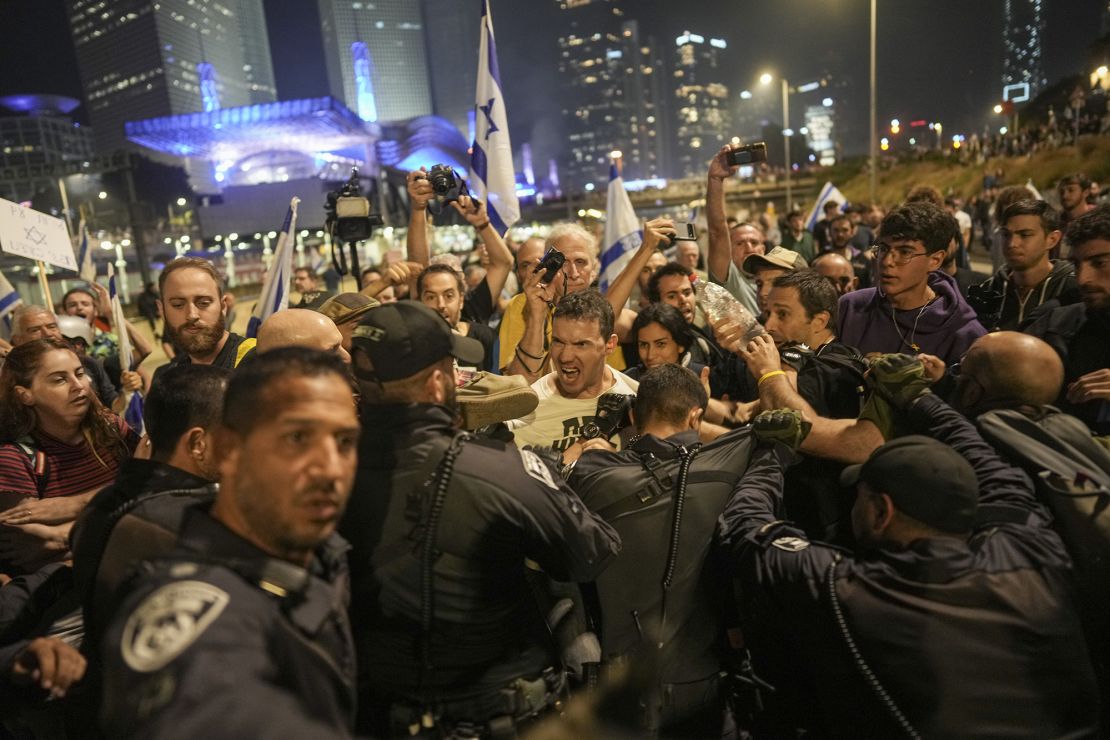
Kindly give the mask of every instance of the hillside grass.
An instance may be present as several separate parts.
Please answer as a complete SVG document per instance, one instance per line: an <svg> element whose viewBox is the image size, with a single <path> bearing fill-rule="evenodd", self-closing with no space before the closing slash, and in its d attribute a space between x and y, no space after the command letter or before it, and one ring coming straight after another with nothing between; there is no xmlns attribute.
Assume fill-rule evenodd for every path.
<svg viewBox="0 0 1110 740"><path fill-rule="evenodd" d="M1026 156L993 158L981 164L963 164L937 153L931 153L919 161L902 161L880 170L877 185L878 201L889 204L900 202L913 186L932 185L946 195L956 195L967 199L981 192L983 176L1000 168L1003 172L1002 180L1005 185L1024 184L1030 179L1038 190L1047 195L1061 176L1073 172L1082 172L1103 185L1110 182L1110 137L1083 137L1078 147L1070 146ZM848 161L830 170L827 177L853 202L867 202L869 198L869 178L866 169L866 158Z"/></svg>

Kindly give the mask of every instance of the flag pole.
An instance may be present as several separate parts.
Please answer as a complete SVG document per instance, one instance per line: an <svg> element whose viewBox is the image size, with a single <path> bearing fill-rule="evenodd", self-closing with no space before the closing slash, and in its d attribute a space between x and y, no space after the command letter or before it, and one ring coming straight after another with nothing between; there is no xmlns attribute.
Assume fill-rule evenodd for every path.
<svg viewBox="0 0 1110 740"><path fill-rule="evenodd" d="M46 264L41 260L36 260L38 275L39 286L42 292L44 305L47 309L53 311L53 304L50 292L46 271Z"/></svg>

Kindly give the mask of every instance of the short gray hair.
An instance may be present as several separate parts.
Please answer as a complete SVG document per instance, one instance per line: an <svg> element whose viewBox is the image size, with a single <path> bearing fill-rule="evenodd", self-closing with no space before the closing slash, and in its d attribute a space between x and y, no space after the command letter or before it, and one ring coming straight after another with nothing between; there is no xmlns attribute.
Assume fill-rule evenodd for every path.
<svg viewBox="0 0 1110 740"><path fill-rule="evenodd" d="M593 259L597 260L597 241L593 234L577 223L571 222L562 222L553 226L546 238L545 245L546 249L553 248L557 242L565 238L572 238L585 244Z"/></svg>
<svg viewBox="0 0 1110 740"><path fill-rule="evenodd" d="M17 307L12 315L12 320L11 333L13 337L22 334L24 329L23 322L25 317L34 316L41 314L55 315L54 311L41 305L31 304Z"/></svg>

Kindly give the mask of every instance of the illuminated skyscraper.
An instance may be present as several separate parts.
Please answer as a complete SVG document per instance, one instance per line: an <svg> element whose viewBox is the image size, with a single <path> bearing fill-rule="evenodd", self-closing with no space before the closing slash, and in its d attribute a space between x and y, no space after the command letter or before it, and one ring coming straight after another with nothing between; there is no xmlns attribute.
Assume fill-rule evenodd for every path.
<svg viewBox="0 0 1110 740"><path fill-rule="evenodd" d="M723 83L724 74L720 57L727 48L726 40L708 37L686 31L675 39L674 98L677 147L677 167L680 174L687 177L703 176L707 161L732 137L727 85Z"/></svg>
<svg viewBox="0 0 1110 740"><path fill-rule="evenodd" d="M1003 38L1004 48L1002 81L1003 87L1025 83L1029 85L1029 97L1035 97L1046 84L1042 63L1042 44L1044 32L1043 0L1004 0L1004 25Z"/></svg>
<svg viewBox="0 0 1110 740"><path fill-rule="evenodd" d="M108 4L99 0L67 0L67 11L86 103L98 150L109 151L125 145L123 121L273 101L277 97L261 0L116 0Z"/></svg>
<svg viewBox="0 0 1110 740"><path fill-rule="evenodd" d="M660 109L665 100L661 59L651 39L641 39L637 22L626 17L619 0L555 0L567 21L559 27L557 68L561 84L560 96L567 147L563 153L564 167L562 179L564 188L577 189L588 183L599 185L607 179L610 152L622 151L625 180L662 176L667 140L664 114Z"/></svg>
<svg viewBox="0 0 1110 740"><path fill-rule="evenodd" d="M375 0L364 2L348 0L318 0L330 92L366 120L397 121L432 113L424 27L420 3L415 0Z"/></svg>

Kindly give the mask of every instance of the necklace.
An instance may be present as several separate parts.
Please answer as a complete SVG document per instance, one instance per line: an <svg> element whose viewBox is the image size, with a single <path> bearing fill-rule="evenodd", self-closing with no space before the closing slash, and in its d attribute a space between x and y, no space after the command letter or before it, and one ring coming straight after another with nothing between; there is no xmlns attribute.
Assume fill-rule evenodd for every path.
<svg viewBox="0 0 1110 740"><path fill-rule="evenodd" d="M916 352L920 352L921 348L918 344L914 342L916 331L920 318L926 310L936 298L935 296L921 307L916 317L908 340L902 331L896 317L896 311L893 305L891 314L893 322L902 344L907 345Z"/></svg>

